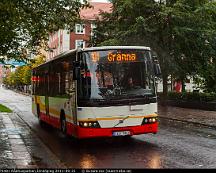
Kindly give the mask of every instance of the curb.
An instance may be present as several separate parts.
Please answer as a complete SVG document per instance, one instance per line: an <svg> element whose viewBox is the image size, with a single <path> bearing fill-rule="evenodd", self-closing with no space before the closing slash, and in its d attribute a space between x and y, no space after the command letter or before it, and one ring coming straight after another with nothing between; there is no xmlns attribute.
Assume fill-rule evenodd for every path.
<svg viewBox="0 0 216 173"><path fill-rule="evenodd" d="M165 101L164 105L177 107L184 108L195 109L199 110L210 111L216 111L216 102L210 102L192 101L176 100L170 100L172 99ZM163 105L163 104L160 100L158 103L158 105Z"/></svg>

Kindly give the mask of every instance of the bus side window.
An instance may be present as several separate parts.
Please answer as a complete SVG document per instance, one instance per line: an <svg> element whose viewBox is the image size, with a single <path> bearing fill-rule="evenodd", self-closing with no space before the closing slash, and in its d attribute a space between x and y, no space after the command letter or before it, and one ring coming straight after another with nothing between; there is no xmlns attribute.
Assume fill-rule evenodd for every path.
<svg viewBox="0 0 216 173"><path fill-rule="evenodd" d="M69 72L65 72L64 75L65 73L65 91L68 95L69 89Z"/></svg>
<svg viewBox="0 0 216 173"><path fill-rule="evenodd" d="M73 80L73 71L70 71L69 76L69 90L74 90L75 88L75 82Z"/></svg>
<svg viewBox="0 0 216 173"><path fill-rule="evenodd" d="M61 92L61 74L60 73L56 73L57 77L57 81L56 79L57 83L57 88L56 86L57 90L56 95L59 95Z"/></svg>

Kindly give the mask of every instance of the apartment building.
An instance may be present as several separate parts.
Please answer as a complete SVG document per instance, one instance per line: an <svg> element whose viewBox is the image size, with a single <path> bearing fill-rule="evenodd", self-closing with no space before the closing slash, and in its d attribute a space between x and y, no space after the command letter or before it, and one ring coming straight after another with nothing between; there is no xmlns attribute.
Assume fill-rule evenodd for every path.
<svg viewBox="0 0 216 173"><path fill-rule="evenodd" d="M90 8L82 9L80 13L80 16L83 22L84 23L79 23L75 24L74 31L70 32L67 30L60 30L56 32L49 35L49 40L48 42L49 50L47 53L47 61L51 60L52 59L57 55L65 51L72 49L89 47L90 46L90 40L93 35L93 31L95 27L96 29L95 21L101 12L111 12L112 8L112 4L111 3L103 2L89 2L90 4L93 8Z"/></svg>

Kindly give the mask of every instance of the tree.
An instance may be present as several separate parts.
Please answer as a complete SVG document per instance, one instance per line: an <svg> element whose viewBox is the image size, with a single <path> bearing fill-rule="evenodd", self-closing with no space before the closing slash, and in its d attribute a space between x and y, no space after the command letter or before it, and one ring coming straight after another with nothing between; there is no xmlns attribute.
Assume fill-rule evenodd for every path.
<svg viewBox="0 0 216 173"><path fill-rule="evenodd" d="M8 86L13 87L16 85L15 81L15 77L16 77L14 72L11 73L10 73L4 78L3 79L3 83Z"/></svg>
<svg viewBox="0 0 216 173"><path fill-rule="evenodd" d="M37 55L33 60L32 59L29 65L31 68L31 69L36 67L44 63L45 63L45 59L46 59L44 55L39 55L41 54Z"/></svg>
<svg viewBox="0 0 216 173"><path fill-rule="evenodd" d="M82 5L79 0L21 0L1 0L0 5L0 57L0 61L4 61L7 58L12 58L21 60L26 58L26 49L36 51L41 44L46 42L49 33L57 30L66 28L69 29L73 28L75 22L80 20L79 15L80 8L89 7L86 1Z"/></svg>
<svg viewBox="0 0 216 173"><path fill-rule="evenodd" d="M173 74L176 78L180 78L183 82L187 75L197 74L209 60L211 56L206 50L214 53L215 46L211 41L213 37L215 38L216 19L215 15L216 11L216 2L205 0L188 1L186 0L169 0L157 2L153 0L147 0L143 1L137 0L113 0L113 11L111 14L107 13L102 14L103 21L99 20L97 24L98 27L96 33L96 44L105 45L111 41L119 45L141 45L150 46L154 52L156 52L162 69L163 87L164 98L167 94L167 81L168 75ZM210 44L206 45L206 41L210 42Z"/></svg>
<svg viewBox="0 0 216 173"><path fill-rule="evenodd" d="M30 63L26 65L17 67L15 71L10 73L4 78L3 83L9 86L13 87L17 86L19 87L23 87L25 85L30 85L31 83L32 72L31 70L36 67L45 62L45 56L43 55L37 55Z"/></svg>
<svg viewBox="0 0 216 173"><path fill-rule="evenodd" d="M21 67L21 71L22 75L21 74L20 80L23 86L24 85L29 85L31 84L32 70L31 72L32 68L34 68L44 63L45 63L45 56L43 55L37 55L29 64Z"/></svg>
<svg viewBox="0 0 216 173"><path fill-rule="evenodd" d="M201 1L185 1L182 5L178 5L179 10L177 11L176 15L182 22L177 21L175 24L175 38L176 42L174 42L175 54L175 60L177 67L173 74L183 81L182 83L184 84L184 80L187 75L197 76L197 74L202 77L207 78L203 76L203 68L205 69L208 65L211 58L215 59L215 53L216 48L215 39L216 32L214 28L216 27L216 3L209 1L203 0ZM187 9L186 18L183 14L182 16L178 15L181 11L186 11L181 9ZM204 87L208 87L207 85Z"/></svg>
<svg viewBox="0 0 216 173"><path fill-rule="evenodd" d="M32 78L31 71L31 67L27 65L23 67L23 74L22 83L25 85L30 85L31 83L31 76Z"/></svg>
<svg viewBox="0 0 216 173"><path fill-rule="evenodd" d="M22 86L23 84L23 80L24 72L23 74L24 70L23 72L23 66L21 66L17 67L17 69L15 71L15 82L17 86Z"/></svg>

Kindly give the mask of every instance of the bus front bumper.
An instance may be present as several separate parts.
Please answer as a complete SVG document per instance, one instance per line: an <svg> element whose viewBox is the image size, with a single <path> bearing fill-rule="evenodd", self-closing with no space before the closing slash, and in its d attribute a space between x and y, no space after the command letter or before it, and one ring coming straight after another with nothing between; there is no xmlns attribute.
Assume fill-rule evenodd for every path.
<svg viewBox="0 0 216 173"><path fill-rule="evenodd" d="M123 136L128 135L126 136L131 136L136 135L150 133L157 133L158 129L158 122L155 123L149 124L148 124L137 126L122 127L108 128L86 128L78 127L77 130L76 137L79 138L87 138L104 137Z"/></svg>

